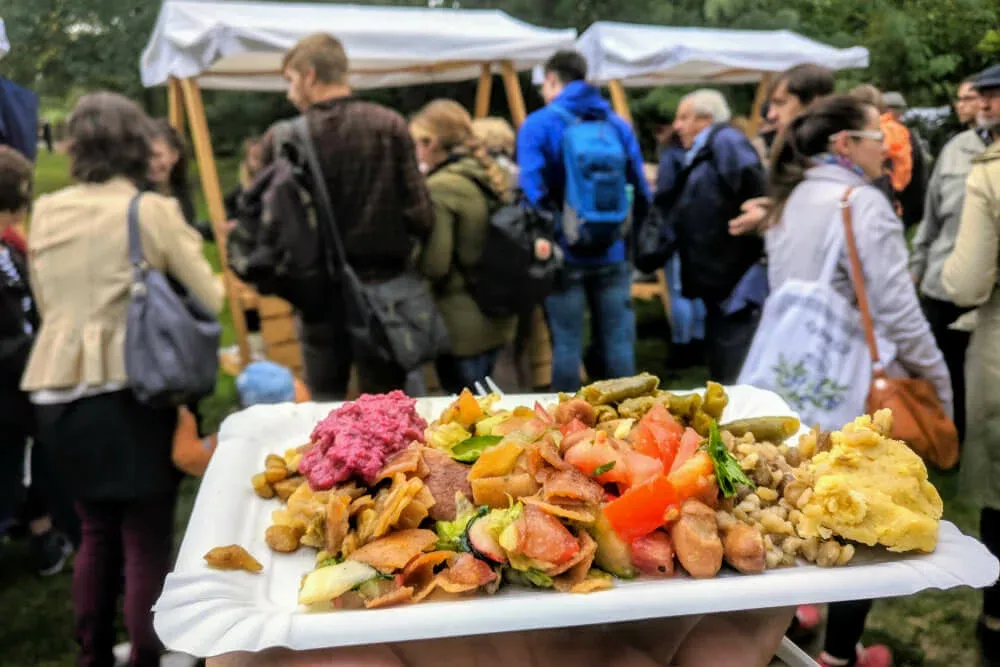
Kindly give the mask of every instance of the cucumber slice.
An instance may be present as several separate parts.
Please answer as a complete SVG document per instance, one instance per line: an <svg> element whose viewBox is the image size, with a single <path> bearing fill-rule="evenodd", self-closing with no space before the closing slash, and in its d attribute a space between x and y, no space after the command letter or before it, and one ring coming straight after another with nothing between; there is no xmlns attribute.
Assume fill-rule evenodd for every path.
<svg viewBox="0 0 1000 667"><path fill-rule="evenodd" d="M379 572L370 566L361 562L349 560L338 564L320 568L311 572L304 577L300 588L298 600L299 604L307 605L322 602L329 602L369 580L379 576Z"/></svg>

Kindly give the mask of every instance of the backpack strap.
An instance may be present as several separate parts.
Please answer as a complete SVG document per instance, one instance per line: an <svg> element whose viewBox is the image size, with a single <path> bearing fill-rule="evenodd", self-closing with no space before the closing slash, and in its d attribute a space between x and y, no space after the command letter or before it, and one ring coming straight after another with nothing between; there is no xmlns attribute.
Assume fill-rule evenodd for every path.
<svg viewBox="0 0 1000 667"><path fill-rule="evenodd" d="M558 104L551 104L550 108L568 124L566 125L573 125L581 122L581 118L574 114L564 107Z"/></svg>

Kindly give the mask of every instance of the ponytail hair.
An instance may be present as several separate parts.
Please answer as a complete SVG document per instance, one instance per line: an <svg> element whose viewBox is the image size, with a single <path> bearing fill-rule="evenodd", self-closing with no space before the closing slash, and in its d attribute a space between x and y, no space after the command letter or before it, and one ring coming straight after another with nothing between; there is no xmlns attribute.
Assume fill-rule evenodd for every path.
<svg viewBox="0 0 1000 667"><path fill-rule="evenodd" d="M504 200L508 198L508 176L490 155L485 142L478 138L473 130L473 121L467 110L453 100L439 99L426 104L411 120L411 128L434 137L448 154L468 155L479 161L486 171L489 179L489 184L497 197Z"/></svg>
<svg viewBox="0 0 1000 667"><path fill-rule="evenodd" d="M796 186L804 180L806 171L813 166L812 158L829 150L831 136L846 130L863 130L868 122L868 113L872 106L851 96L839 95L819 101L807 111L795 118L778 138L772 152L769 187L771 196L775 203L772 214L772 223L780 218L784 206Z"/></svg>

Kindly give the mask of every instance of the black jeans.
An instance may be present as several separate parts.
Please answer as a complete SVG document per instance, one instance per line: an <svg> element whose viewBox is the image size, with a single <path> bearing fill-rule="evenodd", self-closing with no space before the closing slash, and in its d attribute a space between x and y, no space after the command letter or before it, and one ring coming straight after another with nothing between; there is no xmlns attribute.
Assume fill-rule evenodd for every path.
<svg viewBox="0 0 1000 667"><path fill-rule="evenodd" d="M296 317L296 323L302 348L306 384L314 401L335 401L344 400L347 393L352 364L356 367L359 389L363 393L383 393L399 388L414 397L423 396L426 392L421 369L406 373L396 365L390 365L353 358L349 336L345 328L333 322L307 323Z"/></svg>
<svg viewBox="0 0 1000 667"><path fill-rule="evenodd" d="M981 540L993 555L1000 557L1000 510L985 507L981 510L980 521ZM991 617L1000 619L1000 581L983 590L983 614Z"/></svg>
<svg viewBox="0 0 1000 667"><path fill-rule="evenodd" d="M871 609L873 604L871 600L863 600L834 603L829 606L827 625L824 649L828 654L835 658L848 660L848 665L854 666L857 656L856 647L863 633L867 616Z"/></svg>
<svg viewBox="0 0 1000 667"><path fill-rule="evenodd" d="M724 384L732 384L736 382L758 326L761 312L759 307L749 307L732 314L726 314L719 302L706 301L706 325L705 329L706 353L711 380Z"/></svg>
<svg viewBox="0 0 1000 667"><path fill-rule="evenodd" d="M966 431L965 372L965 363L966 353L971 337L971 333L950 329L949 326L971 309L958 307L951 302L941 301L927 297L922 297L921 302L922 308L931 328L932 333L943 355L949 371L954 397L954 421L958 431L960 443L964 441Z"/></svg>

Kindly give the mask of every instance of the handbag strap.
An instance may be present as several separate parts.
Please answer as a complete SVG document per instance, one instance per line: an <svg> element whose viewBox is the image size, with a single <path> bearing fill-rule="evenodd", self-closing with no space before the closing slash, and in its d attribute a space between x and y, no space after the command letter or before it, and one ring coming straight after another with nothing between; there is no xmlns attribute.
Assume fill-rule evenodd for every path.
<svg viewBox="0 0 1000 667"><path fill-rule="evenodd" d="M139 208L142 192L136 193L130 201L127 211L128 241L128 258L133 270L133 282L141 282L147 266L142 247L139 225Z"/></svg>
<svg viewBox="0 0 1000 667"><path fill-rule="evenodd" d="M863 270L855 239L853 228L853 218L850 198L855 188L849 187L841 198L840 206L842 214L846 244L850 265L850 274L857 300L865 335L866 341L872 361L874 374L880 374L882 370L864 278Z"/></svg>
<svg viewBox="0 0 1000 667"><path fill-rule="evenodd" d="M292 128L299 141L297 143L302 149L310 174L311 193L315 204L315 209L318 219L318 227L324 247L334 250L332 255L329 251L322 252L331 278L336 278L338 274L334 260L344 269L348 268L346 251L333 212L332 203L308 124L307 116L302 114L292 122Z"/></svg>

